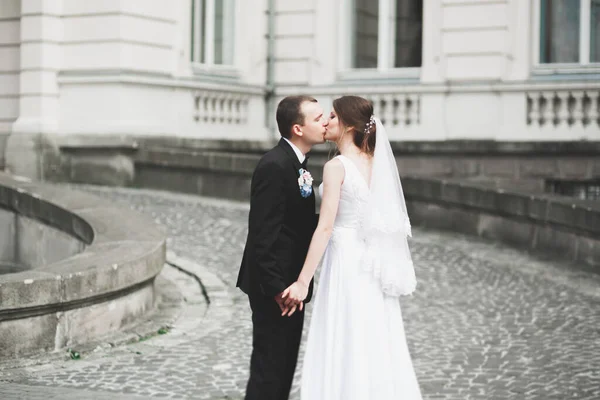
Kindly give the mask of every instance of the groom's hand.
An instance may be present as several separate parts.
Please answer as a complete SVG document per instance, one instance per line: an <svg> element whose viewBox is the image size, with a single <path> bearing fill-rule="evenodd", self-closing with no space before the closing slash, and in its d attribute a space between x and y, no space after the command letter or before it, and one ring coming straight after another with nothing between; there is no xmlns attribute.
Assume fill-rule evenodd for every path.
<svg viewBox="0 0 600 400"><path fill-rule="evenodd" d="M283 296L285 291L275 296L274 299L280 308L282 312L281 316L291 316L296 310L298 307L301 311L303 308L303 302L299 302L292 303L289 298L286 300ZM290 305L286 305L287 302Z"/></svg>
<svg viewBox="0 0 600 400"><path fill-rule="evenodd" d="M278 305L283 314L284 313L286 312L286 308L284 303L285 301L283 297L283 293L285 292L281 292L274 297L274 299Z"/></svg>

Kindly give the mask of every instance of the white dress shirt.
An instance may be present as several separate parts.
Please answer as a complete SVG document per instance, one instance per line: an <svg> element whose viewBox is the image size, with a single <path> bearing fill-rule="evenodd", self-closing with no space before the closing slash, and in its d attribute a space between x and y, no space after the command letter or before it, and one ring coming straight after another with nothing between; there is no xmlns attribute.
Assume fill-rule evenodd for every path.
<svg viewBox="0 0 600 400"><path fill-rule="evenodd" d="M299 148L295 145L288 139L284 137L282 138L291 146L298 158L301 164L304 162L305 158L305 156Z"/></svg>

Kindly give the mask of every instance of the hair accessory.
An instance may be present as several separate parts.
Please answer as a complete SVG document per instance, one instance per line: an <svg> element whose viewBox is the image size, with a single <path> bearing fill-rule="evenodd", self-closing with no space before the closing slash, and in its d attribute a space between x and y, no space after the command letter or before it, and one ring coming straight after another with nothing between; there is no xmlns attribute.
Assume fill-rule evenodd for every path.
<svg viewBox="0 0 600 400"><path fill-rule="evenodd" d="M375 121L375 117L372 115L371 114L369 121L366 125L365 130L364 128L364 133L367 134L371 131L372 127L375 126L376 122Z"/></svg>

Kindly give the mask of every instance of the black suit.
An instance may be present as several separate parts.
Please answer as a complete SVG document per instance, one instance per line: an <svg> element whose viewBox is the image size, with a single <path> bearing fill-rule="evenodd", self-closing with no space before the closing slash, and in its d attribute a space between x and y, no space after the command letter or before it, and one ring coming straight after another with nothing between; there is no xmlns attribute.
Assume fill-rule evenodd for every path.
<svg viewBox="0 0 600 400"><path fill-rule="evenodd" d="M274 297L297 280L303 265L317 220L315 212L315 192L306 198L302 197L298 183L299 170L302 166L292 148L285 140L281 139L278 145L263 156L259 162L252 177L248 236L238 278L237 285L248 295L252 311L253 331L253 348L246 399L272 400L287 399L293 378L301 337L304 313L298 311L291 317L283 317ZM311 299L313 286L311 282L306 303Z"/></svg>

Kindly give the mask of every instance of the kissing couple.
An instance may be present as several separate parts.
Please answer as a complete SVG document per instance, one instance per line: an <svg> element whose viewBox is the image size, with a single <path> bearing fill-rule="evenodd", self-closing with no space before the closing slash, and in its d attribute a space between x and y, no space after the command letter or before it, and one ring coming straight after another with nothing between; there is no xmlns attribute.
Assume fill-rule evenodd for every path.
<svg viewBox="0 0 600 400"><path fill-rule="evenodd" d="M321 266L302 369L300 397L304 400L421 400L421 395L406 341L399 298L415 291L416 279L407 238L412 234L397 166L385 128L374 113L372 104L360 96L343 96L333 101L333 108L327 117L316 99L304 95L285 97L278 105L276 116L281 141L261 158L252 176L248 235L237 284L248 296L252 315L252 352L245 400L288 400L297 362L306 305L312 298L316 267ZM328 141L336 143L338 155L324 165L323 182L318 188L321 199L320 216L315 215L315 196L306 156L313 146Z"/></svg>

